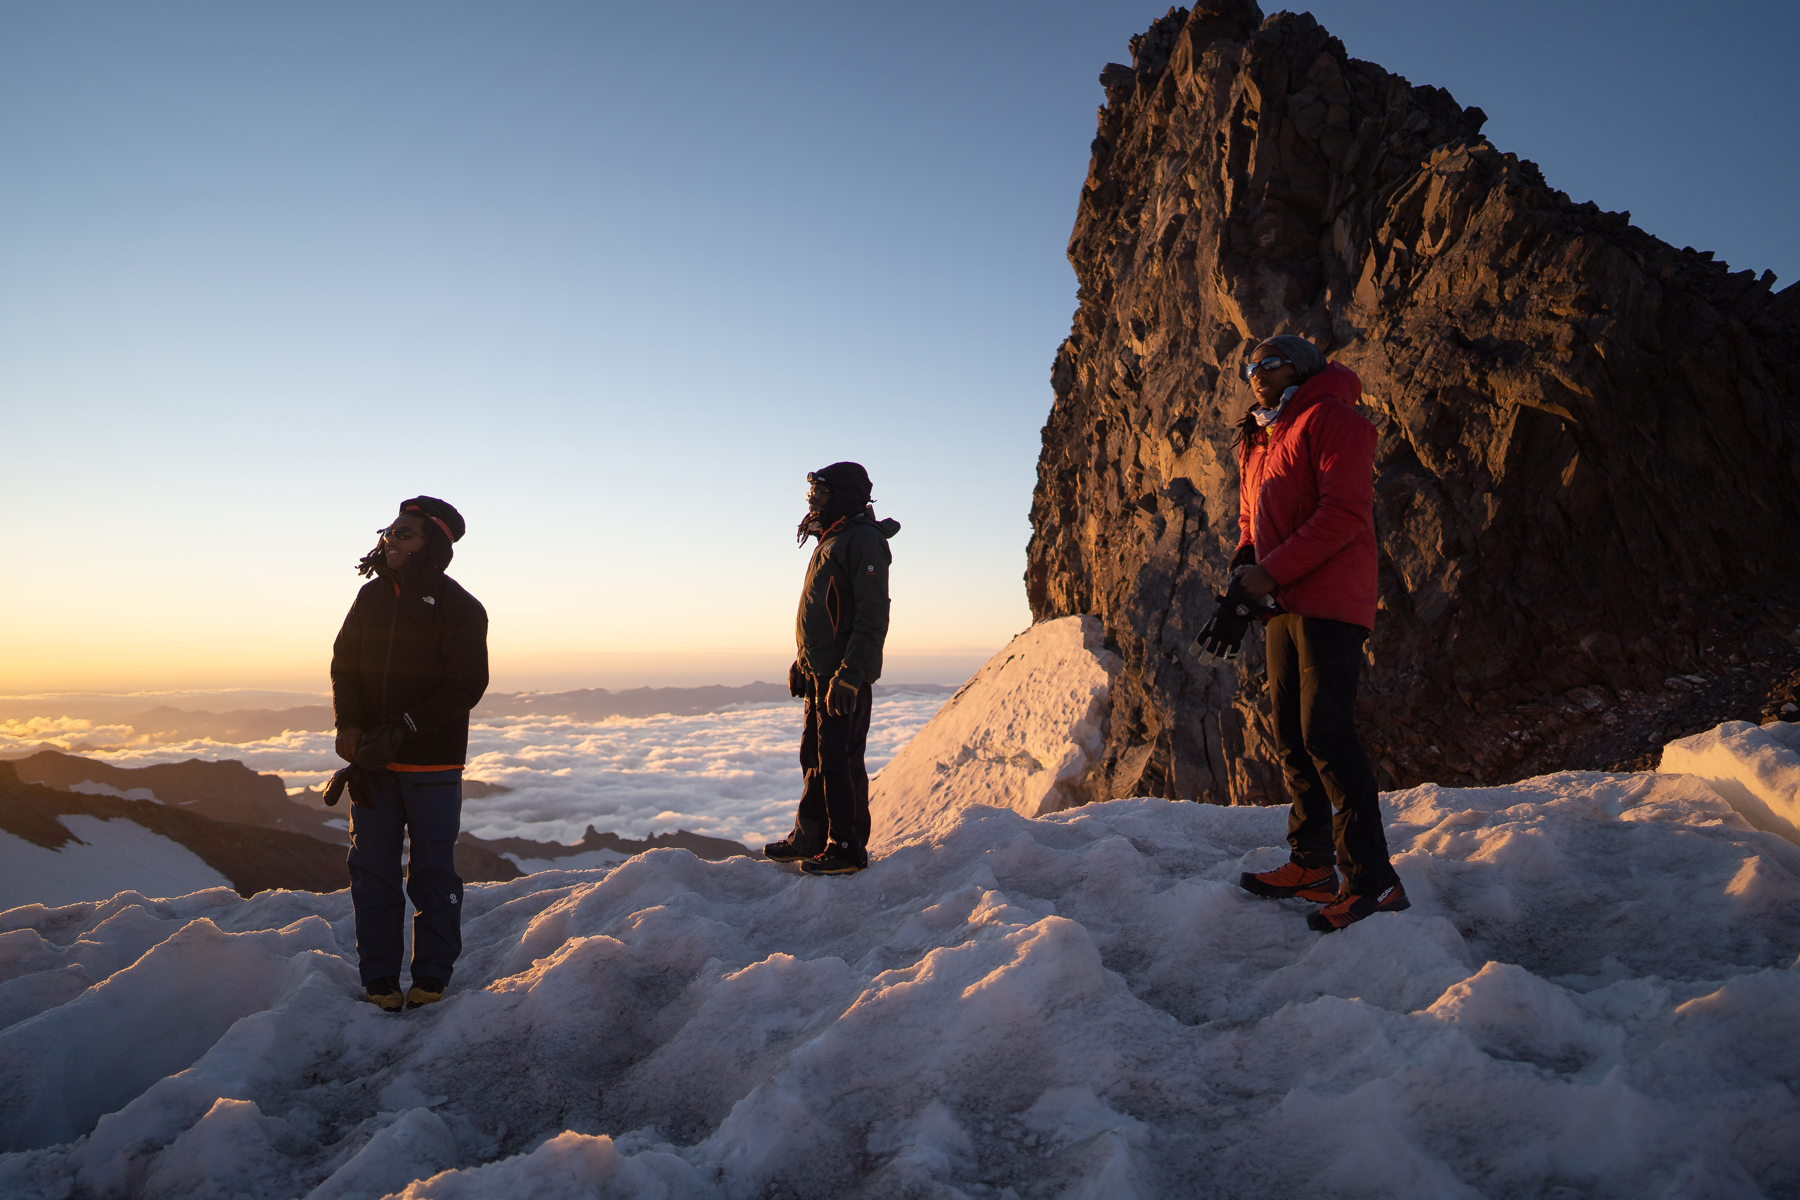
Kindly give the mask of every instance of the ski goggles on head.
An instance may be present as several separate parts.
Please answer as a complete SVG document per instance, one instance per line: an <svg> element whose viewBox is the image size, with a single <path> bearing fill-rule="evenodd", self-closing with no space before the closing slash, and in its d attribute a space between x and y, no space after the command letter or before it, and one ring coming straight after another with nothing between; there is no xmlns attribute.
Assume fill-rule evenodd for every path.
<svg viewBox="0 0 1800 1200"><path fill-rule="evenodd" d="M1293 365L1292 360L1288 358L1279 356L1269 356L1259 360L1251 361L1247 360L1243 366L1244 379L1248 380L1260 371L1274 369L1281 365Z"/></svg>

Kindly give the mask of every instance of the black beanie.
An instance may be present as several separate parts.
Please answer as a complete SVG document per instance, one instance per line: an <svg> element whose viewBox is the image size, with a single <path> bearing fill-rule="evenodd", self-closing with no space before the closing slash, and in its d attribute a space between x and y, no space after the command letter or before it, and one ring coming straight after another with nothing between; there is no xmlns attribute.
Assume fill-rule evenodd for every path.
<svg viewBox="0 0 1800 1200"><path fill-rule="evenodd" d="M852 505L859 508L868 504L872 494L872 484L866 471L860 463L845 461L835 463L810 473L809 479L816 479L824 483L832 493L833 507Z"/></svg>
<svg viewBox="0 0 1800 1200"><path fill-rule="evenodd" d="M401 502L398 515L416 514L437 522L452 543L459 541L466 531L466 523L455 507L440 499L428 496L418 496Z"/></svg>

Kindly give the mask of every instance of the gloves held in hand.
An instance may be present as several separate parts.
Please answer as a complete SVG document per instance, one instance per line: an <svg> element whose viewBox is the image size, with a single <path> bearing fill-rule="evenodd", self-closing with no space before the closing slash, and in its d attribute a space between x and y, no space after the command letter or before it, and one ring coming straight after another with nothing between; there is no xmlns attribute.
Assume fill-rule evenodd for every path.
<svg viewBox="0 0 1800 1200"><path fill-rule="evenodd" d="M353 804L362 807L375 807L374 787L371 775L373 769L352 764L337 771L329 782L324 792L323 801L326 806L335 807L347 787Z"/></svg>
<svg viewBox="0 0 1800 1200"><path fill-rule="evenodd" d="M1244 594L1238 578L1234 575L1225 594L1217 598L1219 607L1201 630L1191 649L1201 663L1208 666L1222 665L1236 658L1251 623L1258 618L1276 615L1281 611L1271 596L1255 602Z"/></svg>
<svg viewBox="0 0 1800 1200"><path fill-rule="evenodd" d="M397 756L401 745L409 732L405 725L399 722L392 722L382 725L362 736L357 749L354 765L369 768L385 768Z"/></svg>

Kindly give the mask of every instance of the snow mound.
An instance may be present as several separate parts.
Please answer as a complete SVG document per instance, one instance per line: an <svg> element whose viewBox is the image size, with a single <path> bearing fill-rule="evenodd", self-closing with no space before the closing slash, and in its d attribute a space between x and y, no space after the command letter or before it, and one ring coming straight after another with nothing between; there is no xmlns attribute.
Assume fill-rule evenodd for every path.
<svg viewBox="0 0 1800 1200"><path fill-rule="evenodd" d="M207 888L231 886L231 881L184 845L129 820L101 818L83 814L61 814L57 819L76 838L53 851L0 829L0 910L31 903L63 905L85 900L103 900L125 889L151 895L180 895Z"/></svg>
<svg viewBox="0 0 1800 1200"><path fill-rule="evenodd" d="M1800 846L1800 724L1776 722L1760 727L1741 721L1731 721L1704 732L1666 744L1659 765L1659 771L1695 775L1704 780L1754 827L1773 832Z"/></svg>
<svg viewBox="0 0 1800 1200"><path fill-rule="evenodd" d="M467 889L467 952L441 1005L395 1017L358 1002L348 896L278 892L113 900L0 914L0 1147L0 1194L103 1197L760 1197L1259 1197L1280 1194L1396 1196L1759 1196L1800 1190L1800 1041L1782 1034L1800 1022L1800 848L1754 828L1701 780L1685 775L1562 773L1498 789L1417 788L1384 798L1396 860L1415 905L1325 937L1306 930L1303 905L1252 899L1235 879L1284 859L1285 811L1122 799L1033 819L1004 807L967 806L851 878L812 878L747 856L709 863L679 849L652 850L607 871L554 871Z"/></svg>
<svg viewBox="0 0 1800 1200"><path fill-rule="evenodd" d="M951 823L972 804L1002 807L1033 817L1063 810L1095 798L1091 778L1102 752L1109 683L1121 666L1117 656L1102 648L1104 629L1094 616L1072 616L1035 624L993 657L885 766L871 783L872 849L885 850Z"/></svg>

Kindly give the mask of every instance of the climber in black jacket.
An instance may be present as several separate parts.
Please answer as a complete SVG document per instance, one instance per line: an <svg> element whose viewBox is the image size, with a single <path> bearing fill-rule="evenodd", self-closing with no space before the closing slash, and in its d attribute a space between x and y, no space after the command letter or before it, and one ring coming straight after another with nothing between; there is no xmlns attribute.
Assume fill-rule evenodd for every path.
<svg viewBox="0 0 1800 1200"><path fill-rule="evenodd" d="M806 700L806 721L800 756L805 782L793 831L784 840L764 846L765 857L782 862L800 861L803 872L825 875L849 874L866 868L870 827L868 776L864 758L872 711L872 684L880 676L889 616L888 574L891 556L887 543L901 527L892 519L877 520L870 505L872 486L862 465L841 461L808 474L808 512L798 528L798 541L818 538L804 581L796 622L797 657L789 672L790 693Z"/></svg>
<svg viewBox="0 0 1800 1200"><path fill-rule="evenodd" d="M460 829L461 784L468 743L469 713L488 686L485 608L444 572L466 525L454 506L424 495L403 502L398 515L357 569L373 577L358 593L334 644L331 668L338 754L353 765L345 771L353 797L349 867L362 979L369 1000L389 1012L436 1002L443 994L460 950L461 883L452 858ZM414 903L412 988L403 997L399 985L407 895ZM401 870L402 841L410 836L409 868Z"/></svg>

